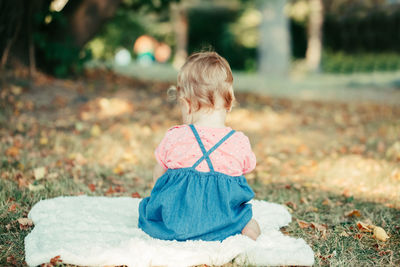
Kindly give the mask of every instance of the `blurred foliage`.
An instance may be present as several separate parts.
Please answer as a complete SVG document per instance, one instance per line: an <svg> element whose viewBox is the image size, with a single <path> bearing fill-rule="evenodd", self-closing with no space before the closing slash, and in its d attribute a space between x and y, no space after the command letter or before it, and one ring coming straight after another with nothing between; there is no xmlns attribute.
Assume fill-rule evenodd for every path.
<svg viewBox="0 0 400 267"><path fill-rule="evenodd" d="M94 58L98 59L109 60L113 58L116 51L121 48L125 48L133 54L133 46L136 39L143 34L147 34L152 36L159 41L164 42L171 46L175 45L172 26L169 22L169 8L167 7L159 11L157 9L146 7L136 9L136 4L131 4L123 2L114 17L105 24L101 30L92 41L89 42L86 47L91 50L92 50Z"/></svg>
<svg viewBox="0 0 400 267"><path fill-rule="evenodd" d="M211 6L208 8L193 8L188 11L189 29L189 42L188 49L189 54L195 51L206 49L210 47L226 58L230 64L232 69L251 71L256 71L256 50L258 34L257 29L258 23L257 12L248 8L239 9L239 10L220 7L215 7ZM213 24L213 27L208 26Z"/></svg>
<svg viewBox="0 0 400 267"><path fill-rule="evenodd" d="M388 4L387 1L379 0L323 0L325 12L323 30L323 42L324 52L322 60L322 69L325 72L342 73L363 72L384 71L391 71L400 69L400 34L398 30L400 27L400 4ZM309 11L309 2L305 0L291 0L285 10L286 14L291 18L290 28L292 43L292 54L295 59L304 58L307 47L307 22Z"/></svg>
<svg viewBox="0 0 400 267"><path fill-rule="evenodd" d="M339 16L335 14L326 14L324 26L324 44L325 48L330 48L334 50L342 50L351 53L356 53L361 51L378 52L384 52L393 51L400 52L400 35L399 31L400 25L400 5L396 8L378 8L371 10L367 13L356 13Z"/></svg>
<svg viewBox="0 0 400 267"><path fill-rule="evenodd" d="M400 69L400 54L396 53L370 53L348 54L341 52L333 52L325 51L322 57L322 69L324 72L337 73L369 72L380 71L394 71Z"/></svg>
<svg viewBox="0 0 400 267"><path fill-rule="evenodd" d="M63 11L57 12L49 10L50 0L45 0L39 12L34 13L33 34L39 67L52 74L61 77L79 73L86 61L93 58L111 61L119 48L125 48L133 54L132 48L135 41L140 35L147 34L152 36L158 41L167 43L174 51L175 45L174 31L170 16L170 4L174 2L190 3L187 12L189 26L188 41L188 53L210 48L218 52L230 62L232 69L253 72L257 69L257 47L259 39L259 27L262 17L258 7L261 1L253 0L222 1L152 0L122 0L114 17L105 23L94 39L82 48L74 46L73 40L61 32L67 32L68 22ZM384 0L323 0L325 9L324 30L323 28L324 52L322 69L326 72L345 73L357 71L386 71L399 69L400 47L400 35L398 31L400 27L400 5L386 5ZM285 12L290 18L290 27L292 55L294 59L304 58L307 45L307 22L309 11L309 0L289 0ZM13 26L17 17L1 13L0 26L14 19ZM0 27L0 33L7 37L11 36L14 28ZM15 13L17 8L6 8ZM0 50L6 44L0 41Z"/></svg>
<svg viewBox="0 0 400 267"><path fill-rule="evenodd" d="M170 3L180 1L178 0L122 0L122 1L114 17L105 24L93 40L82 48L75 47L69 39L61 43L52 41L51 37L41 32L37 34L36 39L40 41L40 46L45 52L45 56L49 61L56 60L58 63L54 69L54 74L63 77L71 73L79 73L82 69L85 62L92 58L111 59L114 55L117 49L124 47L131 51L135 39L142 34L151 32L156 38L159 34L153 29L165 29L158 21L165 19L166 12ZM51 20L66 25L61 11Z"/></svg>
<svg viewBox="0 0 400 267"><path fill-rule="evenodd" d="M41 59L39 63L41 68L43 68L48 72L58 77L64 78L71 74L79 74L83 70L83 66L86 61L92 58L91 55L91 51L87 49L82 49L73 44L73 40L67 35L62 39L54 38L54 31L55 29L67 32L68 22L63 14L59 12L53 12L47 9L46 11L35 14L34 18L35 30L33 34L34 41L36 48L37 57Z"/></svg>

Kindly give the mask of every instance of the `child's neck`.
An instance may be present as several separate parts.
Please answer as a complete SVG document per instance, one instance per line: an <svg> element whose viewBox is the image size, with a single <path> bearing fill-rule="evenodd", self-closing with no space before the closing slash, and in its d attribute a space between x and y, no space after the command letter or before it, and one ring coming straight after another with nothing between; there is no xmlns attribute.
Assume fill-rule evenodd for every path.
<svg viewBox="0 0 400 267"><path fill-rule="evenodd" d="M193 116L192 123L197 126L201 126L215 128L223 128L225 127L226 111L225 109L216 109L208 112L204 112L200 111L193 114Z"/></svg>

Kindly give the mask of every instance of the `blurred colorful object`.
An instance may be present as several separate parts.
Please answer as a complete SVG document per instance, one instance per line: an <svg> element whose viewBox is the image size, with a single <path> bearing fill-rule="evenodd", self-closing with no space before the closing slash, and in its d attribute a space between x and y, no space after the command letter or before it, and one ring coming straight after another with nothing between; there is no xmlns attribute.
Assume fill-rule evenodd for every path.
<svg viewBox="0 0 400 267"><path fill-rule="evenodd" d="M115 59L114 59L116 64L120 66L124 66L128 65L131 61L131 55L129 51L127 49L123 48L121 49L119 49L115 55Z"/></svg>
<svg viewBox="0 0 400 267"><path fill-rule="evenodd" d="M143 35L136 39L133 50L137 55L137 60L139 64L144 65L151 65L154 61L155 60L154 53L157 42L153 37L147 35Z"/></svg>

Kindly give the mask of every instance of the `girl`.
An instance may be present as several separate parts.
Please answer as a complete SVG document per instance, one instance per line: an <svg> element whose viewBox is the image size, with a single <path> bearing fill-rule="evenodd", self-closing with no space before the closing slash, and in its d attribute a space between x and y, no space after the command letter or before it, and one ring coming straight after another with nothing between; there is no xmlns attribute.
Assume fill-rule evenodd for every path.
<svg viewBox="0 0 400 267"><path fill-rule="evenodd" d="M190 56L179 72L177 82L177 90L184 124L170 128L156 150L155 155L158 162L154 169L153 177L155 184L150 197L144 198L139 205L139 227L152 237L167 240L176 240L180 241L189 240L221 241L230 236L241 233L255 240L260 234L259 224L252 218L252 208L248 201L254 197L254 193L243 175L253 170L256 164L256 160L248 139L242 132L235 131L225 125L226 114L231 110L234 99L233 88L233 76L228 62L215 52L200 52Z"/></svg>

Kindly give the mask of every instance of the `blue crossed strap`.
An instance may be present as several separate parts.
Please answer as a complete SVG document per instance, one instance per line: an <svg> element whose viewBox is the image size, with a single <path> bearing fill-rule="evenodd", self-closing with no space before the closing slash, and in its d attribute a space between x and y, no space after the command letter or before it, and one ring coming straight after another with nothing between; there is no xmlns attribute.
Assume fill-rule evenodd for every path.
<svg viewBox="0 0 400 267"><path fill-rule="evenodd" d="M209 157L210 154L226 140L232 135L234 134L235 130L232 130L227 134L210 149L207 152L202 142L198 133L193 124L191 124L189 125L199 145L203 154L203 156L197 160L197 161L192 167L192 168L196 168L204 159L206 160L209 167L210 171L214 172L214 170L213 166Z"/></svg>

